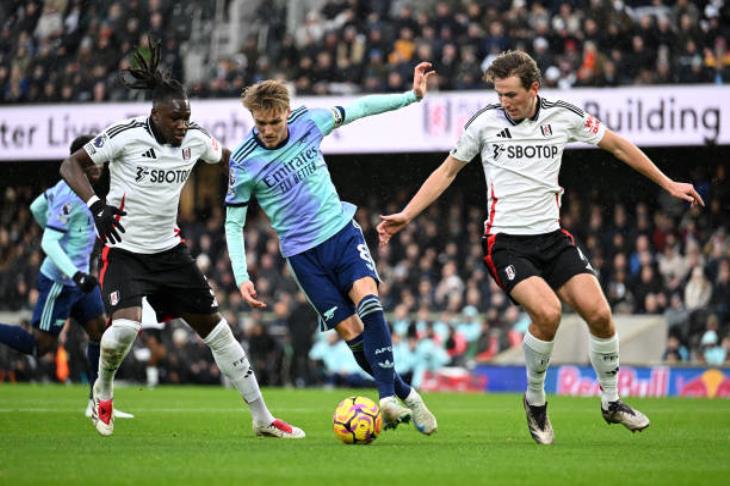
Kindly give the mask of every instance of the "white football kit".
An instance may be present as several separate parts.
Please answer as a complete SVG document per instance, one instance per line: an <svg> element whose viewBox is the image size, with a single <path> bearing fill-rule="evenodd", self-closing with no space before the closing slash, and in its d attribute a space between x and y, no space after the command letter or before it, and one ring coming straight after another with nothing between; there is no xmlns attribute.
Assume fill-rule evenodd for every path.
<svg viewBox="0 0 730 486"><path fill-rule="evenodd" d="M451 155L457 159L468 163L480 152L488 189L488 217L485 223L485 235L501 233L520 235L532 235L548 233L560 229L559 212L563 190L558 181L564 146L574 140L598 145L607 129L599 120L565 101L551 101L538 97L536 111L533 117L515 123L499 104L485 106L471 118Z"/></svg>
<svg viewBox="0 0 730 486"><path fill-rule="evenodd" d="M177 225L178 208L181 191L196 162L200 159L208 163L218 163L222 157L222 146L200 126L191 122L187 133L180 146L161 143L155 135L148 117L137 117L110 126L83 147L93 161L98 166L109 160L110 180L110 189L106 199L108 203L128 213L119 220L125 230L120 243L114 244L107 242L108 246L142 254L158 253L173 248L181 242Z"/></svg>

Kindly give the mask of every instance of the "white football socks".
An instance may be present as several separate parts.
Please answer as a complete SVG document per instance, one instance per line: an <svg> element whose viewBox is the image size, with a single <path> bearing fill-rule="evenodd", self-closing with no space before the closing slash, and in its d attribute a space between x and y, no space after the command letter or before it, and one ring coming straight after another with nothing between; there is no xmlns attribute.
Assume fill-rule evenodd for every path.
<svg viewBox="0 0 730 486"><path fill-rule="evenodd" d="M250 408L254 422L258 425L270 425L274 420L263 399L256 378L244 351L240 344L235 338L226 320L222 319L204 340L211 350L215 361L223 374L228 378L241 395Z"/></svg>
<svg viewBox="0 0 730 486"><path fill-rule="evenodd" d="M544 387L546 377L546 373L550 360L554 345L554 341L543 341L533 336L528 330L525 334L523 341L523 349L525 358L527 377L527 384L526 397L528 404L535 406L543 406L546 402Z"/></svg>
<svg viewBox="0 0 730 486"><path fill-rule="evenodd" d="M131 348L141 326L139 322L127 319L115 319L104 333L100 342L100 356L97 382L94 386L96 394L100 399L107 400L113 398L113 379L118 369Z"/></svg>
<svg viewBox="0 0 730 486"><path fill-rule="evenodd" d="M589 352L590 360L596 373L602 391L601 395L602 405L604 409L608 407L608 402L612 402L619 399L617 387L619 364L619 341L617 333L609 339L603 339L590 335L589 344Z"/></svg>

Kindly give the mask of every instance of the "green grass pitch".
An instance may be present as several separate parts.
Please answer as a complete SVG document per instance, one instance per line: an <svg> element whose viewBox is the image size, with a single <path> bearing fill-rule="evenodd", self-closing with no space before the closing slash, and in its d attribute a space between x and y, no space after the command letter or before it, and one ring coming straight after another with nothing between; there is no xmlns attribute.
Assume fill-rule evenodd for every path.
<svg viewBox="0 0 730 486"><path fill-rule="evenodd" d="M430 437L420 435L411 425L385 432L370 446L345 446L336 440L330 426L332 411L341 399L354 393L376 398L375 390L303 390L265 389L265 399L275 415L303 427L308 438L298 441L255 438L251 431L250 415L235 392L217 387L163 387L153 390L137 387L118 387L115 404L137 415L134 420L118 420L113 437L101 438L82 414L87 389L80 386L0 385L0 485L67 483L104 484L310 484L556 484L730 484L730 402L725 400L679 399L628 399L652 419L651 428L634 435L619 425L607 426L601 418L597 399L550 397L550 412L557 440L552 447L537 447L528 435L519 395L432 393L424 396L439 421L439 431Z"/></svg>

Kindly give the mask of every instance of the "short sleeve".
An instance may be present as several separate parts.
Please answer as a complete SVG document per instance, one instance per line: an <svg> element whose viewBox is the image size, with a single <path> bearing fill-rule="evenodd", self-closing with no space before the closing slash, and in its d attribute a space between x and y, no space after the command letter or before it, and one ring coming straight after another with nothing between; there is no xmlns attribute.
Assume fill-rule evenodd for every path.
<svg viewBox="0 0 730 486"><path fill-rule="evenodd" d="M115 125L108 128L98 135L91 141L84 145L84 149L91 159L96 165L101 165L108 161L114 160L119 154L123 147L109 135L116 132L118 125Z"/></svg>
<svg viewBox="0 0 730 486"><path fill-rule="evenodd" d="M595 145L601 141L605 134L606 130L606 126L598 119L588 113L583 112L581 116L570 116L571 122L569 133L570 141L579 141Z"/></svg>
<svg viewBox="0 0 730 486"><path fill-rule="evenodd" d="M225 203L227 206L240 207L248 205L250 199L253 191L253 181L241 163L231 163L229 170L229 174L228 189L226 194Z"/></svg>
<svg viewBox="0 0 730 486"><path fill-rule="evenodd" d="M345 117L345 112L343 107L339 106L335 106L328 109L314 109L308 110L311 118L317 126L324 137L329 134L335 129L339 127L344 123Z"/></svg>
<svg viewBox="0 0 730 486"><path fill-rule="evenodd" d="M474 124L469 124L460 137L455 148L451 150L451 155L457 159L467 163L474 159L481 151L482 145L477 129Z"/></svg>
<svg viewBox="0 0 730 486"><path fill-rule="evenodd" d="M211 136L204 136L205 146L205 152L199 157L205 162L211 164L215 164L220 162L222 158L222 147L215 137Z"/></svg>

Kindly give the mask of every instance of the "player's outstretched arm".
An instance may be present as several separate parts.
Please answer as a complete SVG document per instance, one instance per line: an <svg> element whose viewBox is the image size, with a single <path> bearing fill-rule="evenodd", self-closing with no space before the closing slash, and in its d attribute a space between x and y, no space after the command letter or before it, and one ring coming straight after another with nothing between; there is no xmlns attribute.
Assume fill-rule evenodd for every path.
<svg viewBox="0 0 730 486"><path fill-rule="evenodd" d="M381 221L377 228L380 244L385 246L392 236L404 227L426 208L436 200L453 181L458 173L467 163L449 155L445 160L427 179L415 195L401 212L389 215L380 215Z"/></svg>
<svg viewBox="0 0 730 486"><path fill-rule="evenodd" d="M266 304L258 299L254 284L250 279L247 269L245 246L243 235L243 229L245 222L247 209L246 206L228 206L226 212L226 219L224 225L228 252L234 274L234 278L243 298L252 308L265 308Z"/></svg>
<svg viewBox="0 0 730 486"><path fill-rule="evenodd" d="M704 207L704 202L701 197L696 191L692 184L677 182L665 175L635 144L611 130L607 130L604 136L598 144L599 147L611 153L617 158L625 163L657 184L674 197L685 200L693 205L696 203Z"/></svg>
<svg viewBox="0 0 730 486"><path fill-rule="evenodd" d="M404 93L377 95L370 95L359 98L356 101L344 108L344 119L340 124L348 124L358 119L402 108L422 99L426 95L428 79L436 73L431 68L431 64L427 62L420 62L414 70L413 90Z"/></svg>

